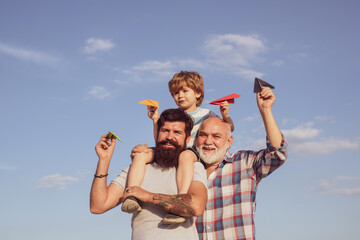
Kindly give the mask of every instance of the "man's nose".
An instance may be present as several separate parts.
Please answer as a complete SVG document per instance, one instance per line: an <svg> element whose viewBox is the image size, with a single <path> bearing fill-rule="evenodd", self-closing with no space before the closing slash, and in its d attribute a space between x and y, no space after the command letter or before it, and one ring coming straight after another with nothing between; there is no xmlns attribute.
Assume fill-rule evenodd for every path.
<svg viewBox="0 0 360 240"><path fill-rule="evenodd" d="M211 136L207 136L205 139L204 143L207 145L211 145L212 143L212 137Z"/></svg>
<svg viewBox="0 0 360 240"><path fill-rule="evenodd" d="M169 132L166 137L168 140L173 140L174 138L174 133L170 132Z"/></svg>

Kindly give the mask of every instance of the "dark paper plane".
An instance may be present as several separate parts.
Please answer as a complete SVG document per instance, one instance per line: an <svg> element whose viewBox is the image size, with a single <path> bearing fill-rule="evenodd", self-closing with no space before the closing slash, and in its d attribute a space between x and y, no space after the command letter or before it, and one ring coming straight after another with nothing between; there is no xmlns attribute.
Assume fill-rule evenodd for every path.
<svg viewBox="0 0 360 240"><path fill-rule="evenodd" d="M268 87L272 89L276 88L275 87L268 83L258 78L255 78L254 85L254 93L257 93L261 91L262 89L262 87Z"/></svg>

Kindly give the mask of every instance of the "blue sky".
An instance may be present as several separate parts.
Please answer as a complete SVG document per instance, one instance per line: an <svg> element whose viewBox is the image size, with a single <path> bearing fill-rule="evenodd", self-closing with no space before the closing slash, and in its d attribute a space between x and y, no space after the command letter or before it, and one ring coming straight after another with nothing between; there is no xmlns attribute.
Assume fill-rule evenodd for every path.
<svg viewBox="0 0 360 240"><path fill-rule="evenodd" d="M241 94L229 111L235 124L233 152L240 149L258 149L264 146L265 133L252 90L255 75L275 85L276 102L272 109L277 122L289 142L289 157L287 163L260 183L257 199L256 224L257 239L360 239L360 231L356 224L360 221L360 158L360 115L359 106L360 33L358 29L360 5L358 1L251 1L245 0L211 1L17 1L1 0L0 5L0 168L0 225L1 239L8 240L32 239L40 240L85 239L130 239L130 216L118 208L102 215L92 215L89 211L89 192L97 162L94 147L100 136L110 130L118 134L124 143L117 144L109 173L109 181L131 162L129 156L132 147L139 143L153 144L152 123L146 116L146 107L137 103L147 98L160 101L160 110L176 107L166 87L173 74L181 70L199 71L205 79L205 98L202 106L219 113L219 109L208 102L232 93Z"/></svg>

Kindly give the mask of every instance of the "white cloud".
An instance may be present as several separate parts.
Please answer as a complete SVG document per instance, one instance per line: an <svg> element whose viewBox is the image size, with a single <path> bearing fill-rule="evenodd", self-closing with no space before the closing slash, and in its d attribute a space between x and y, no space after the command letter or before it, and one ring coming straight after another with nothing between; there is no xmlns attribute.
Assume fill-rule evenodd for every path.
<svg viewBox="0 0 360 240"><path fill-rule="evenodd" d="M28 49L12 47L13 46L8 46L1 43L0 44L0 52L22 60L24 60L41 64L52 65L58 62L60 60L59 59L46 53L38 51Z"/></svg>
<svg viewBox="0 0 360 240"><path fill-rule="evenodd" d="M145 61L138 65L133 67L130 69L121 72L127 75L127 80L133 82L140 82L138 83L145 82L165 82L170 80L175 72L175 64L174 64L170 61L161 62L159 61ZM121 83L126 82L126 80L122 80Z"/></svg>
<svg viewBox="0 0 360 240"><path fill-rule="evenodd" d="M280 66L284 64L285 63L281 60L277 60L273 62L272 65L275 66L279 67Z"/></svg>
<svg viewBox="0 0 360 240"><path fill-rule="evenodd" d="M115 47L115 44L110 40L95 38L91 38L86 41L86 45L83 51L85 53L90 54L101 51L107 51Z"/></svg>
<svg viewBox="0 0 360 240"><path fill-rule="evenodd" d="M344 188L340 189L334 189L322 192L321 195L360 195L360 188Z"/></svg>
<svg viewBox="0 0 360 240"><path fill-rule="evenodd" d="M197 60L193 59L184 59L182 60L178 60L176 61L176 65L177 65L184 69L188 69L188 71L198 71L198 69L203 69L209 66L208 65L208 64L202 61Z"/></svg>
<svg viewBox="0 0 360 240"><path fill-rule="evenodd" d="M339 139L332 137L334 138L330 138L319 141L313 141L297 143L294 143L294 145L288 148L293 152L300 154L329 154L333 152L338 151L352 149L357 149L359 148L359 144L355 142L349 140L343 139Z"/></svg>
<svg viewBox="0 0 360 240"><path fill-rule="evenodd" d="M241 120L248 122L252 122L258 119L259 117L260 116L254 114L252 115L244 118Z"/></svg>
<svg viewBox="0 0 360 240"><path fill-rule="evenodd" d="M204 50L205 54L209 57L209 61L220 65L227 66L232 66L236 65L245 66L249 66L252 61L257 59L259 54L265 52L266 48L263 39L262 41L258 35L246 35L228 34L223 35L214 35L209 37L205 42Z"/></svg>
<svg viewBox="0 0 360 240"><path fill-rule="evenodd" d="M303 123L295 128L290 130L282 130L283 134L285 135L287 139L295 140L300 140L311 139L319 135L320 131L319 129L312 128L313 125L315 125L311 122L307 122L309 123Z"/></svg>
<svg viewBox="0 0 360 240"><path fill-rule="evenodd" d="M235 68L231 70L232 72L232 74L244 77L245 79L253 81L255 77L256 77L260 78L264 76L264 74L259 72L254 71L249 69L237 68Z"/></svg>
<svg viewBox="0 0 360 240"><path fill-rule="evenodd" d="M324 122L327 121L331 122L332 123L336 123L336 119L335 121L333 116L319 115L320 116L315 116L315 120Z"/></svg>
<svg viewBox="0 0 360 240"><path fill-rule="evenodd" d="M164 62L156 61L147 61L145 62L144 62L139 65L132 68L134 70L143 72L145 71L149 71L153 72L158 71L168 71L168 70L173 68L175 66L169 61Z"/></svg>
<svg viewBox="0 0 360 240"><path fill-rule="evenodd" d="M39 188L46 188L50 189L55 188L63 190L70 184L74 182L78 182L80 180L79 179L69 176L62 176L62 175L58 173L53 175L45 176L39 179L37 186Z"/></svg>
<svg viewBox="0 0 360 240"><path fill-rule="evenodd" d="M101 100L104 99L111 97L111 91L107 90L105 87L101 86L94 86L88 93L88 97L85 99L92 98Z"/></svg>
<svg viewBox="0 0 360 240"><path fill-rule="evenodd" d="M214 35L205 40L203 49L204 55L201 60L188 58L186 59L175 59L164 61L160 61L152 60L143 62L138 65L120 72L127 75L127 80L131 82L142 82L169 81L174 73L182 69L193 71L199 71L199 69L210 69L213 71L224 72L239 76L252 81L256 77L262 77L265 75L258 71L253 70L249 68L252 62L260 59L260 54L266 51L265 42L257 35L247 35L227 34L223 35ZM113 69L119 71L118 67ZM121 80L122 84L126 80Z"/></svg>
<svg viewBox="0 0 360 240"><path fill-rule="evenodd" d="M281 130L287 140L289 144L289 149L292 153L303 154L328 154L337 151L352 149L358 149L359 145L357 141L350 140L339 138L333 137L325 138L318 140L312 140L320 135L321 130L313 128L314 123L310 122L306 123L303 123L293 129L287 130Z"/></svg>
<svg viewBox="0 0 360 240"><path fill-rule="evenodd" d="M311 191L316 193L319 195L360 195L360 188L356 186L358 186L360 182L360 177L358 176L345 176L339 175L341 176L337 176L330 180L323 180L319 182L318 186L314 187L316 188L311 189ZM355 186L353 187L348 185L352 184Z"/></svg>

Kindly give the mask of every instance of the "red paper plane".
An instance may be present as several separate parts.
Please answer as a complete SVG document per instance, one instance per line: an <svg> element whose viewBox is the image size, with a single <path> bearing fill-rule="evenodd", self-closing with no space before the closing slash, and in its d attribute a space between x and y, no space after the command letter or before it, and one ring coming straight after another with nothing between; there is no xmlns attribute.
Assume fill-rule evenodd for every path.
<svg viewBox="0 0 360 240"><path fill-rule="evenodd" d="M211 102L210 103L210 104L217 105L221 105L222 102L226 101L230 104L234 104L234 99L240 97L240 95L236 94L231 94L229 95L224 97L213 101Z"/></svg>

